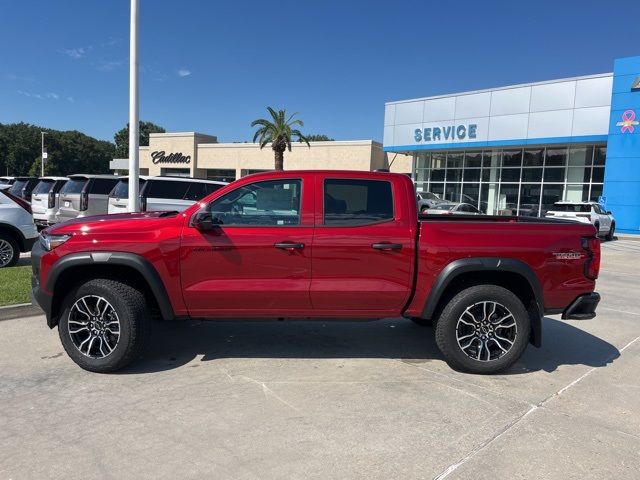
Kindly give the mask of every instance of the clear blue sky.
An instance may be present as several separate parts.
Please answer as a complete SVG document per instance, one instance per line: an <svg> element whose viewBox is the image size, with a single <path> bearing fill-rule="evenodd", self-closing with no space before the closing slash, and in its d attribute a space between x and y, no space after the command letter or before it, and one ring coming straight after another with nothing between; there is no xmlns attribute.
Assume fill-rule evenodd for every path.
<svg viewBox="0 0 640 480"><path fill-rule="evenodd" d="M615 57L640 55L638 36L640 3L599 1L470 2L308 0L265 2L252 1L140 0L141 119L156 122L170 131L195 131L218 135L219 141L251 140L251 120L266 115L266 104L300 112L307 133L323 133L338 139L378 139L382 137L384 101L389 101L541 80L612 71ZM0 123L23 121L57 129L76 129L99 138L112 140L114 132L126 124L128 117L128 48L129 0L0 0Z"/></svg>

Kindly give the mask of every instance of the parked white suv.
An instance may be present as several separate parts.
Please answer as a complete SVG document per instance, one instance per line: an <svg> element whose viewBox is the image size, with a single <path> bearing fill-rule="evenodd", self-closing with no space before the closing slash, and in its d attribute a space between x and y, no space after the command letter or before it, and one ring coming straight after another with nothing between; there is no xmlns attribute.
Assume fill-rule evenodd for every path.
<svg viewBox="0 0 640 480"><path fill-rule="evenodd" d="M59 207L59 193L61 189L68 181L68 177L60 177L51 176L47 177L41 177L39 182L33 190L32 195L31 205L34 221L37 226L46 227L56 223L55 216L56 212Z"/></svg>
<svg viewBox="0 0 640 480"><path fill-rule="evenodd" d="M21 252L25 252L29 251L38 237L38 232L33 221L31 209L29 203L23 199L15 196L8 192L9 184L0 185L0 268L14 266L17 262Z"/></svg>
<svg viewBox="0 0 640 480"><path fill-rule="evenodd" d="M160 176L156 177L140 177L139 211L159 211L163 210L182 211L213 192L225 186L227 182L214 181L184 177L177 177ZM108 213L123 213L128 211L128 177L121 179L111 192L109 196L109 206Z"/></svg>
<svg viewBox="0 0 640 480"><path fill-rule="evenodd" d="M598 202L578 202L562 201L555 203L551 210L547 211L545 216L549 218L558 218L575 220L585 223L592 223L596 228L598 235L604 235L607 240L613 240L615 231L615 219L610 211L605 211Z"/></svg>

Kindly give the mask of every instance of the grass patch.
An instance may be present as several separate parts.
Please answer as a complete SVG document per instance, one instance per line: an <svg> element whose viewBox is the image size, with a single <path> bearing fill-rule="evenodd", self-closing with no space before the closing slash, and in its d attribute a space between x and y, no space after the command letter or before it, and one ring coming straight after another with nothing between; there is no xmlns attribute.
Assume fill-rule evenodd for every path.
<svg viewBox="0 0 640 480"><path fill-rule="evenodd" d="M31 287L31 266L23 266L21 267L0 268L0 306L15 304L26 303L30 302L29 291Z"/></svg>

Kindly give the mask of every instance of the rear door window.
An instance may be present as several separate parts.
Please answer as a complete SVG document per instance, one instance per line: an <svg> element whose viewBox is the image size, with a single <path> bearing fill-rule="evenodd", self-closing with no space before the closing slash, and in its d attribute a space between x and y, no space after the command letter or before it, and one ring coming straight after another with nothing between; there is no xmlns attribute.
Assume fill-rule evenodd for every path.
<svg viewBox="0 0 640 480"><path fill-rule="evenodd" d="M152 180L145 190L146 198L175 199L183 200L192 182L182 181Z"/></svg>
<svg viewBox="0 0 640 480"><path fill-rule="evenodd" d="M36 186L33 191L33 195L46 194L50 191L55 184L55 180L41 180Z"/></svg>
<svg viewBox="0 0 640 480"><path fill-rule="evenodd" d="M83 190L87 182L87 178L75 179L70 179L62 188L60 192L62 194L80 194Z"/></svg>
<svg viewBox="0 0 640 480"><path fill-rule="evenodd" d="M93 178L90 185L89 190L89 194L108 195L114 187L118 181L117 179Z"/></svg>
<svg viewBox="0 0 640 480"><path fill-rule="evenodd" d="M123 179L118 182L115 187L110 193L110 197L121 198L128 198L128 183L129 183L128 179ZM139 179L139 192L141 192L146 182L147 181L143 179Z"/></svg>
<svg viewBox="0 0 640 480"><path fill-rule="evenodd" d="M327 226L356 226L389 221L394 218L394 208L391 183L387 181L377 180L343 179L326 179L324 183L324 214L323 223Z"/></svg>

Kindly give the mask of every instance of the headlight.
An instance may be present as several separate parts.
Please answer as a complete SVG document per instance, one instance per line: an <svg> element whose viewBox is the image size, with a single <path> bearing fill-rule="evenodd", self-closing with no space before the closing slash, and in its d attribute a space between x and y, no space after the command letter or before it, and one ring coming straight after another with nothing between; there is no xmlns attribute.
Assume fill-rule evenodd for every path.
<svg viewBox="0 0 640 480"><path fill-rule="evenodd" d="M65 234L54 234L54 235L42 233L40 236L40 242L45 250L49 251L61 245L67 241L72 236Z"/></svg>

